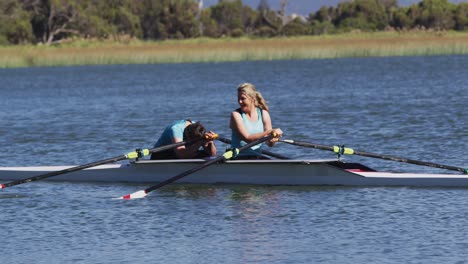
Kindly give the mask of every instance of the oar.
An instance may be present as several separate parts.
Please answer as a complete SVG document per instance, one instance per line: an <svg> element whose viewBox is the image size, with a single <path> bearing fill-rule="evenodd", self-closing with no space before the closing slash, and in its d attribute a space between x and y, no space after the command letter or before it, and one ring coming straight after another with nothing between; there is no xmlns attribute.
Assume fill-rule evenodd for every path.
<svg viewBox="0 0 468 264"><path fill-rule="evenodd" d="M219 162L223 162L237 156L240 152L263 142L271 139L277 136L275 133L270 135L249 143L239 148L227 151L223 155L216 158L208 161L199 166L193 168L189 170L183 172L177 175L159 183L148 188L143 190L141 190L131 194L125 195L115 199L131 199L144 198L152 191L162 187L178 180L182 178L198 171L211 165Z"/></svg>
<svg viewBox="0 0 468 264"><path fill-rule="evenodd" d="M283 160L289 159L289 158L280 154L279 154L262 149L261 152L269 156L280 159L285 159ZM227 144L231 144L231 140L226 138L220 137L219 137L216 139L222 142Z"/></svg>
<svg viewBox="0 0 468 264"><path fill-rule="evenodd" d="M464 168L447 165L440 164L429 162L421 161L399 157L394 156L377 154L373 153L366 152L354 150L350 148L346 148L343 146L329 146L311 143L294 141L295 140L280 140L278 141L298 146L308 147L317 149L333 151L339 155L347 154L348 155L356 155L381 159L394 161L399 162L419 165L450 170L458 171L468 175L468 169Z"/></svg>
<svg viewBox="0 0 468 264"><path fill-rule="evenodd" d="M183 141L172 144L154 148L150 149L138 149L132 152L127 153L127 154L86 164L73 167L57 171L55 171L32 177L11 182L3 184L0 184L0 189L10 187L21 184L39 180L51 177L73 172L100 165L116 162L121 160L138 158L150 155L150 154L178 147L188 143Z"/></svg>

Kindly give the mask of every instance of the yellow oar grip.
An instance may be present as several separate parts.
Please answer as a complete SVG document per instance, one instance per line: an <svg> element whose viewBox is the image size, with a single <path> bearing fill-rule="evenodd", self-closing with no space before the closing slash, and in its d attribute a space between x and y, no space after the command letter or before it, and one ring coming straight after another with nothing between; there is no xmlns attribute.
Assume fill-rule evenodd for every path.
<svg viewBox="0 0 468 264"><path fill-rule="evenodd" d="M337 146L333 146L333 151L336 153L343 154L352 155L354 154L354 150L350 148L346 148Z"/></svg>
<svg viewBox="0 0 468 264"><path fill-rule="evenodd" d="M135 151L133 152L131 152L126 155L127 159L134 159L138 157L138 153Z"/></svg>
<svg viewBox="0 0 468 264"><path fill-rule="evenodd" d="M218 138L218 134L214 133L213 135L205 134L205 139L208 140L214 140Z"/></svg>
<svg viewBox="0 0 468 264"><path fill-rule="evenodd" d="M142 150L130 152L127 154L126 155L127 159L134 159L144 156L148 156L149 154L149 149L144 149ZM139 156L140 155L142 156Z"/></svg>
<svg viewBox="0 0 468 264"><path fill-rule="evenodd" d="M223 155L226 160L228 160L239 154L239 149L235 148L237 149L231 150L230 150L224 153Z"/></svg>

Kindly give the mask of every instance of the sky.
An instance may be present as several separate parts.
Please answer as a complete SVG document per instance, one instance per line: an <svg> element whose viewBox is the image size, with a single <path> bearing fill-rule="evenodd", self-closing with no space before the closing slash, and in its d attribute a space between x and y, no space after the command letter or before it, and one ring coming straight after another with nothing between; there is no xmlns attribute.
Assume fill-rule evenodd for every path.
<svg viewBox="0 0 468 264"><path fill-rule="evenodd" d="M335 6L344 0L289 0L286 11L287 14L291 14L294 13L306 16L311 13L314 13L323 6ZM260 0L242 0L243 3L252 7L255 9L258 7ZM405 6L420 2L420 0L398 0L399 6ZM279 6L280 0L268 0L270 7L274 10L278 10ZM217 4L219 0L203 0L204 7ZM450 0L450 2L455 3L468 2L468 0Z"/></svg>

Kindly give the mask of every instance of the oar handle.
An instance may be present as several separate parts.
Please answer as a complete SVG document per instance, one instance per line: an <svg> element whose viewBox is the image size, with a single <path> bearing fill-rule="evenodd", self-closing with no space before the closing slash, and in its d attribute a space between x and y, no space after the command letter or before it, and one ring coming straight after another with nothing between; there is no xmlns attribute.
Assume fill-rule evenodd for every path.
<svg viewBox="0 0 468 264"><path fill-rule="evenodd" d="M261 151L262 153L275 158L280 159L286 160L290 158L277 153L272 152L264 149L261 149ZM227 144L231 144L231 140L223 137L218 137L217 139L222 142Z"/></svg>
<svg viewBox="0 0 468 264"><path fill-rule="evenodd" d="M255 141L249 143L239 148L228 151L222 156L226 155L226 153L231 153L233 156L225 159L230 159L237 156L240 152L267 141L277 137L279 136L275 133L273 133L269 135ZM231 154L227 154L229 155Z"/></svg>
<svg viewBox="0 0 468 264"><path fill-rule="evenodd" d="M301 142L292 140L285 139L283 140L279 140L279 142L287 143L293 145L308 147L318 149L325 150L334 151L334 148L330 146L323 145L310 143L305 142Z"/></svg>
<svg viewBox="0 0 468 264"><path fill-rule="evenodd" d="M468 169L464 168L447 165L440 164L429 162L421 161L410 159L394 156L377 154L373 153L366 152L354 150L350 148L346 148L343 146L329 146L312 143L293 141L295 140L279 140L282 142L294 145L307 147L324 150L332 151L340 155L346 154L351 155L356 155L381 159L399 162L412 164L425 166L444 169L452 170L461 172L468 175Z"/></svg>

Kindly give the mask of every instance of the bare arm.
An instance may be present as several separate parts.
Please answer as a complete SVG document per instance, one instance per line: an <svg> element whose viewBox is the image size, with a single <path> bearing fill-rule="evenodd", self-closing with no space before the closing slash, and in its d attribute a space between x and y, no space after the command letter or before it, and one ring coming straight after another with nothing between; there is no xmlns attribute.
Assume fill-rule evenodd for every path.
<svg viewBox="0 0 468 264"><path fill-rule="evenodd" d="M279 128L273 129L272 126L271 118L269 112L265 110L262 110L263 119L264 131L268 132L267 135L272 134L270 133L275 132L278 136L282 136L283 133L281 129ZM267 145L271 147L276 143L275 139L273 139L266 142Z"/></svg>
<svg viewBox="0 0 468 264"><path fill-rule="evenodd" d="M198 151L202 146L204 150L209 156L215 156L217 151L216 147L213 141L214 140L199 140L188 146L185 145L175 148L174 151L177 157L181 159L188 159L197 157L199 153ZM182 139L178 138L174 138L172 139L173 143L182 142ZM211 131L207 133L210 137L208 138L213 138L214 134L215 133Z"/></svg>
<svg viewBox="0 0 468 264"><path fill-rule="evenodd" d="M202 144L203 143L202 141L198 141L187 147L184 145L180 146L174 149L175 155L176 153L177 158L182 159L188 159L194 157L197 153L199 148ZM184 141L180 138L174 138L172 139L173 143L183 142L181 141Z"/></svg>
<svg viewBox="0 0 468 264"><path fill-rule="evenodd" d="M204 147L203 147L206 153L210 156L215 156L217 151L216 147L213 141L214 140L207 140L209 141L204 141ZM215 133L213 131L209 131L208 134L209 138L214 138Z"/></svg>

